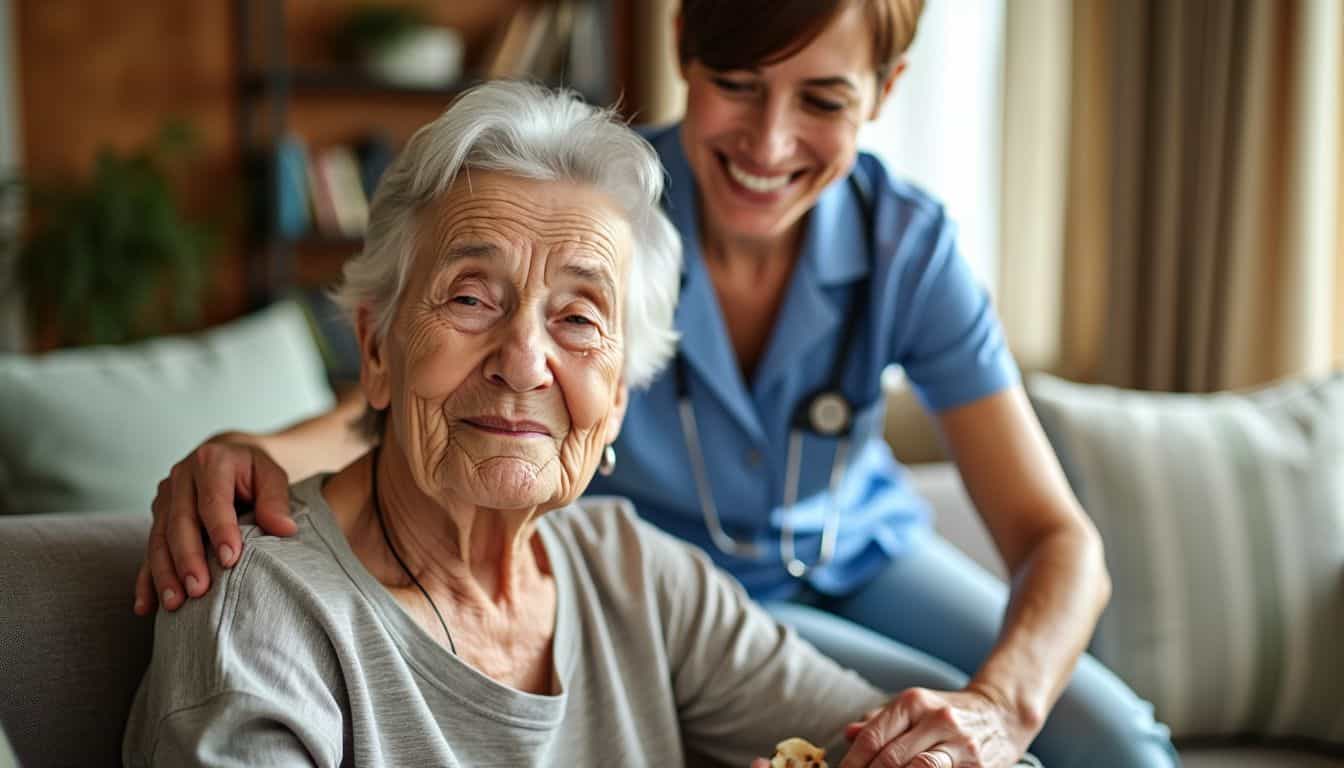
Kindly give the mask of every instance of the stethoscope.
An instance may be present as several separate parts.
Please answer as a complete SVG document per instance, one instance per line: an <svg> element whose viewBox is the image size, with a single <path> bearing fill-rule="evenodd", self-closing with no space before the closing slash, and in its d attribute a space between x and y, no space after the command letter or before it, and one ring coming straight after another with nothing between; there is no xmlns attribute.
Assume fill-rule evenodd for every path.
<svg viewBox="0 0 1344 768"><path fill-rule="evenodd" d="M780 538L780 555L788 573L795 578L803 578L811 569L823 567L834 558L841 513L835 502L836 493L843 478L850 446L855 407L842 391L842 380L854 341L867 310L870 277L856 285L856 301L847 316L840 349L825 386L802 400L795 409L790 428L783 497L785 512L782 519ZM804 430L823 437L837 439L827 490L827 508L817 561L810 567L797 556L790 512L797 502L800 479ZM705 526L715 547L725 555L759 560L760 552L755 542L737 540L723 528L713 496L689 391L689 379L684 358L679 350L674 360L679 416ZM848 178L860 202L870 259L875 254L872 197L857 164Z"/></svg>

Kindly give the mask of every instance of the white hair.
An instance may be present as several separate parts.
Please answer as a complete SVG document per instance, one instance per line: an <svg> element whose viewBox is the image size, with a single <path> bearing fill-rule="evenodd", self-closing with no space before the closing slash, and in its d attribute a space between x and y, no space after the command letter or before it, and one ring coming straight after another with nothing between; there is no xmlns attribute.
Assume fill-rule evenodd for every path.
<svg viewBox="0 0 1344 768"><path fill-rule="evenodd" d="M521 82L494 81L468 89L438 118L419 129L382 177L373 198L364 249L344 265L342 282L333 297L352 316L361 304L372 307L376 335L386 337L414 258L417 214L447 190L463 170L493 171L534 180L578 182L596 187L625 209L635 245L622 307L625 352L623 373L626 384L633 388L646 387L674 354L677 337L673 323L681 270L681 239L660 207L665 175L652 147L610 111L585 104L575 94Z"/></svg>

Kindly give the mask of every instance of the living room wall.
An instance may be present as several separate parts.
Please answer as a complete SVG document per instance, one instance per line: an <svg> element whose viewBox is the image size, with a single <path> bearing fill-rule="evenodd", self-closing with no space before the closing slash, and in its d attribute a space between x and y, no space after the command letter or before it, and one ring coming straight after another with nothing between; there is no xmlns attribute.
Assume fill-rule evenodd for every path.
<svg viewBox="0 0 1344 768"><path fill-rule="evenodd" d="M203 320L211 324L242 314L247 305L247 275L243 250L243 180L238 123L239 66L233 1L138 0L133 3L109 3L102 0L2 0L10 8L14 41L21 54L16 60L14 96L20 117L20 159L26 173L40 179L87 173L100 147L130 150L152 139L166 118L185 118L200 137L195 176L181 191L188 211L209 212L222 220L224 235ZM374 120L394 136L407 135L443 107L430 101L379 96L376 101L336 98L293 104L291 122L314 142L342 141ZM293 61L308 65L330 58L329 33L334 25L359 0L282 0ZM468 45L468 60L483 48L496 26L526 0L460 0L450 3L424 4L436 22L458 28ZM618 42L615 58L621 62L630 55Z"/></svg>
<svg viewBox="0 0 1344 768"><path fill-rule="evenodd" d="M143 0L133 3L108 3L97 0L13 0L13 28L18 50L16 95L21 116L22 162L26 174L39 179L87 173L100 147L128 150L152 140L165 119L179 117L190 121L200 138L195 177L181 191L186 208L192 211L228 211L238 198L240 176L235 136L233 97L235 82L230 3ZM245 289L236 226L225 226L222 246L216 257L218 273L206 309L206 322L228 318L242 311Z"/></svg>

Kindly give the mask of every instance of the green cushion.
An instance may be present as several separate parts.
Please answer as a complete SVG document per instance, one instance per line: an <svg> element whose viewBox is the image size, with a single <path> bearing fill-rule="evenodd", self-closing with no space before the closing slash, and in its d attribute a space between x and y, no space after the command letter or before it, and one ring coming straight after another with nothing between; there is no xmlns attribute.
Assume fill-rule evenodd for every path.
<svg viewBox="0 0 1344 768"><path fill-rule="evenodd" d="M1344 492L1344 373L1321 380L1286 382L1254 393L1206 395L1154 394L1080 385L1043 375L1029 379L1029 394L1077 495L1102 534L1114 589L1094 642L1093 652L1153 704L1177 737L1247 735L1344 742Z"/></svg>
<svg viewBox="0 0 1344 768"><path fill-rule="evenodd" d="M21 514L107 510L146 512L157 485L175 462L208 436L226 429L271 430L330 408L333 399L304 315L296 305L285 302L195 336L162 338L132 345L63 350L40 356L0 355L0 513Z"/></svg>

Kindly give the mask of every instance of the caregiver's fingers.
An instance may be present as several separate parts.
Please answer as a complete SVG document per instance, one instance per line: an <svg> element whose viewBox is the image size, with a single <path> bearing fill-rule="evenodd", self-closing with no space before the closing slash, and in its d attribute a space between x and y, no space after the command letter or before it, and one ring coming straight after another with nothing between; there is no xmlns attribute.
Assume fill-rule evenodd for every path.
<svg viewBox="0 0 1344 768"><path fill-rule="evenodd" d="M289 500L289 476L267 453L253 446L250 450L250 483L257 525L269 535L285 537L297 533L298 528L291 515Z"/></svg>
<svg viewBox="0 0 1344 768"><path fill-rule="evenodd" d="M175 610L180 603L183 592L175 570L167 542L166 529L168 516L165 509L166 501L162 500L163 490L168 484L167 480L160 483L160 496L154 500L154 520L149 533L146 548L146 555L150 577L153 584L152 591L155 597L144 601L147 606L156 601L169 610Z"/></svg>
<svg viewBox="0 0 1344 768"><path fill-rule="evenodd" d="M136 615L145 616L153 612L157 605L157 600L154 595L153 583L150 575L148 561L144 559L139 566L136 579L133 609Z"/></svg>
<svg viewBox="0 0 1344 768"><path fill-rule="evenodd" d="M190 468L180 464L175 466L170 476L172 496L165 531L168 546L179 582L185 587L186 596L195 597L204 593L209 585L209 572L206 564L200 524L195 512L199 504L197 483Z"/></svg>

